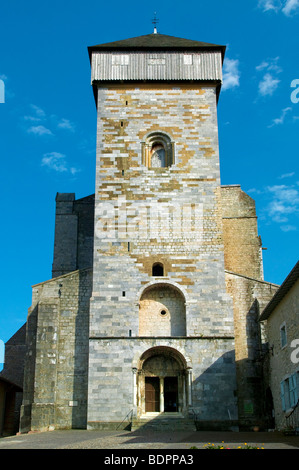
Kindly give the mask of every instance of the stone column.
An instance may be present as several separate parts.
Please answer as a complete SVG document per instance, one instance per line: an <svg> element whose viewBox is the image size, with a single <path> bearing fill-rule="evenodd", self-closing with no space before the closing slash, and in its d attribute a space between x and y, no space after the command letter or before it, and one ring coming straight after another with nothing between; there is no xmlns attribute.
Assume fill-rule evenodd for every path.
<svg viewBox="0 0 299 470"><path fill-rule="evenodd" d="M164 412L164 377L160 377L160 412Z"/></svg>
<svg viewBox="0 0 299 470"><path fill-rule="evenodd" d="M192 368L187 368L187 374L188 392L188 405L191 406L192 406Z"/></svg>
<svg viewBox="0 0 299 470"><path fill-rule="evenodd" d="M186 393L186 376L184 375L181 376L182 386L182 412L184 413L187 408Z"/></svg>
<svg viewBox="0 0 299 470"><path fill-rule="evenodd" d="M132 369L133 375L133 415L136 416L137 416L137 368L133 367Z"/></svg>

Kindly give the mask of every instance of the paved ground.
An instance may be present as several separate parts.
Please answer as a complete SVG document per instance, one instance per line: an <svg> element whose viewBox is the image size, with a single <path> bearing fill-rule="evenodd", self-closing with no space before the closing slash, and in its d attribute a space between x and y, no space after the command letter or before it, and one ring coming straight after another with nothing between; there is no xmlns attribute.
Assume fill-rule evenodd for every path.
<svg viewBox="0 0 299 470"><path fill-rule="evenodd" d="M245 447L245 443L248 445L266 449L299 449L299 436L285 436L280 433L274 432L265 433L263 432L205 432L201 431L193 432L173 432L173 433L137 431L133 432L127 431L109 431L63 430L46 432L24 434L0 439L0 450L3 449L145 449L178 450L188 450L195 447L199 449L204 449L207 444L221 445L223 443L227 447L236 449L240 446Z"/></svg>

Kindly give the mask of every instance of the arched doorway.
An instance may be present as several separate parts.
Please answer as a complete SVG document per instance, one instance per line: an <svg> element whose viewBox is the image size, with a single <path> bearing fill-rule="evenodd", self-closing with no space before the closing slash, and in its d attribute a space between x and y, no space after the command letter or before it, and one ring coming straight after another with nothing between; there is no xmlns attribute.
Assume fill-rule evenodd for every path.
<svg viewBox="0 0 299 470"><path fill-rule="evenodd" d="M191 372L183 355L173 348L165 346L159 346L151 348L142 354L139 361L137 375L137 415L142 416L152 414L168 413L185 415L188 409L189 383L188 377Z"/></svg>

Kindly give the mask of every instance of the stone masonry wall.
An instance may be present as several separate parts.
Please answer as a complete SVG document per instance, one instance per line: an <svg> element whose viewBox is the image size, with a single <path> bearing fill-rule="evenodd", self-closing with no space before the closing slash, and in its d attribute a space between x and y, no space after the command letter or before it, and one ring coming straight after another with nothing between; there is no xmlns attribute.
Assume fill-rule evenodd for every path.
<svg viewBox="0 0 299 470"><path fill-rule="evenodd" d="M232 300L226 291L225 284L218 144L216 93L214 86L156 84L149 85L98 86L97 166L96 171L95 219L93 294L91 301L90 330L88 423L120 421L132 398L132 372L129 360L143 341L139 336L139 310L143 292L151 285L176 287L184 298L186 309L186 323L184 349L194 359L193 408L200 408L203 419L216 415L216 401L230 403L230 412L234 416L234 362L230 362L229 373L224 366L222 380L227 384L222 388L216 385L222 356L232 358L234 337ZM143 144L151 132L165 133L172 143L174 164L166 168L148 168L142 164ZM164 278L152 276L152 265L157 262L163 263L165 270ZM163 344L164 339L153 336L156 345ZM226 408L218 419L227 419L228 415ZM203 337L212 339L197 343L194 339ZM205 385L198 378L205 375ZM172 331L173 342L178 332ZM206 392L213 387L213 396ZM128 365L122 365L125 358ZM208 366L209 373L203 373Z"/></svg>
<svg viewBox="0 0 299 470"><path fill-rule="evenodd" d="M227 185L221 187L221 206L223 222L223 233L225 266L227 270L259 279L263 279L263 274L261 250L261 241L257 231L257 220L254 200L241 190L240 185ZM58 193L56 199L56 217L53 271L53 277L78 269L92 266L93 261L94 217L94 194L76 201L74 193ZM143 268L149 273L151 270L154 258L149 256L143 260ZM164 263L166 271L170 269L168 257L160 253L159 259Z"/></svg>
<svg viewBox="0 0 299 470"><path fill-rule="evenodd" d="M232 339L217 339L199 338L191 340L186 338L179 339L131 338L108 338L110 339L92 340L90 347L90 362L89 366L91 398L88 409L88 429L107 428L115 428L119 425L125 426L128 422L124 419L135 408L134 401L134 384L136 377L133 368L138 366L138 360L147 349L163 345L177 350L185 357L189 358L189 363L192 367L192 407L199 421L224 421L237 419L236 408L236 388L234 354L234 343Z"/></svg>
<svg viewBox="0 0 299 470"><path fill-rule="evenodd" d="M299 374L299 364L291 360L291 353L296 350L290 347L292 340L299 339L299 313L298 309L299 301L299 282L298 279L271 314L266 322L266 326L267 338L269 342L269 346L273 348L270 357L270 386L273 398L275 414L275 424L277 429L282 429L286 427L285 415L289 413L287 409L285 413L282 409L281 392L280 385L281 381L285 380L291 375L297 372L297 377ZM280 328L285 323L287 341L286 346L282 347L280 335Z"/></svg>
<svg viewBox="0 0 299 470"><path fill-rule="evenodd" d="M26 362L27 372L24 384L24 394L21 421L21 431L36 430L44 430L64 428L81 428L86 426L87 402L89 304L91 294L92 270L81 270L56 278L33 287L33 300L27 323L27 351Z"/></svg>
<svg viewBox="0 0 299 470"><path fill-rule="evenodd" d="M80 269L92 267L93 259L94 216L94 195L89 196L76 200L74 193L57 193L56 200L55 232L54 253L52 271L52 276L55 277Z"/></svg>
<svg viewBox="0 0 299 470"><path fill-rule="evenodd" d="M247 428L255 424L260 426L263 422L264 408L263 410L264 397L262 365L262 339L260 334L259 315L278 289L277 285L233 273L226 271L226 278L227 290L234 300L234 317L235 351L238 391L238 402L239 418L241 426Z"/></svg>
<svg viewBox="0 0 299 470"><path fill-rule="evenodd" d="M93 293L91 316L91 334L95 336L127 335L129 328L134 336L138 335L138 292L152 279L151 270L153 263L161 261L167 265L167 279L182 286L197 304L190 303L187 319L187 335L209 334L230 334L233 324L231 302L225 290L221 210L220 203L218 137L216 107L216 90L212 87L156 85L152 86L137 86L98 88L98 132L97 183L95 214L95 237ZM141 162L142 143L148 133L157 130L168 133L175 144L175 164L169 168L147 169ZM116 227L116 231L105 236L103 214L104 208L112 213L106 221L108 227ZM183 206L191 211L190 224L183 222ZM161 219L153 217L153 212L161 210ZM123 219L129 222L123 232ZM173 205L179 210L174 213L170 212ZM130 313L130 328L128 322L128 309Z"/></svg>
<svg viewBox="0 0 299 470"><path fill-rule="evenodd" d="M17 385L22 388L23 387L24 367L24 360L26 352L26 323L5 343L5 354L4 367L0 374L0 378L1 376Z"/></svg>
<svg viewBox="0 0 299 470"><path fill-rule="evenodd" d="M261 240L258 235L257 226L257 219L254 200L240 189L240 185L234 185L230 186L221 186L221 196L223 223L224 253L225 261L225 269L240 274L253 278L263 280L262 251Z"/></svg>

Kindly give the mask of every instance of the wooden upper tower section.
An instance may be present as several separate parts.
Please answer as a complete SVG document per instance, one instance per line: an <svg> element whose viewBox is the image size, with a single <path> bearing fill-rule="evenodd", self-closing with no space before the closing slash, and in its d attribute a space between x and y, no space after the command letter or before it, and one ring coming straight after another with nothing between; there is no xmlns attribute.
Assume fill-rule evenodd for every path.
<svg viewBox="0 0 299 470"><path fill-rule="evenodd" d="M225 46L170 36L156 33L127 39L88 47L91 64L91 80L95 91L100 82L169 81L185 82L190 81L211 82L216 83L218 97L222 81L222 67L225 51Z"/></svg>

